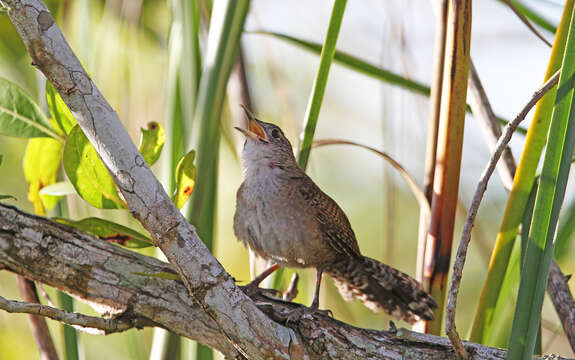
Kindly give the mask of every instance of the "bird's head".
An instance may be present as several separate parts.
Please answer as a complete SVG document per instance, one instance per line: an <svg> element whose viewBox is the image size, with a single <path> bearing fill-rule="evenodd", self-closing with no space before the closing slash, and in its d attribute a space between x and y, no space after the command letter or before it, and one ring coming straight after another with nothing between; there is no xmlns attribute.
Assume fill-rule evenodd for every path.
<svg viewBox="0 0 575 360"><path fill-rule="evenodd" d="M246 136L246 141L242 152L242 156L247 167L253 165L258 166L283 167L296 165L295 159L290 141L285 136L282 130L276 125L258 120L246 107L242 105L244 111L248 120L248 129L234 127Z"/></svg>

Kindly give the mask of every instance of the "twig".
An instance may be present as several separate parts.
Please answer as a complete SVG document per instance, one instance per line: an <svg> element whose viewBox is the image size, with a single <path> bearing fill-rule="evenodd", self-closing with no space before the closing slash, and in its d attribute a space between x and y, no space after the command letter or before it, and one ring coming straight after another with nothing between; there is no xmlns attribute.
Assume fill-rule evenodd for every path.
<svg viewBox="0 0 575 360"><path fill-rule="evenodd" d="M494 113L475 67L471 59L470 65L468 102L471 108L473 115L478 121L491 152L494 151L498 140L502 133L501 126ZM502 154L503 162L498 162L497 167L499 174L505 188L510 191L513 185L513 180L516 169L516 164L510 148L506 146Z"/></svg>
<svg viewBox="0 0 575 360"><path fill-rule="evenodd" d="M540 32L535 28L523 14L519 11L517 9L510 0L504 0L505 2L519 18L528 28L530 31L546 44L547 46L552 47L552 45L548 40L544 38Z"/></svg>
<svg viewBox="0 0 575 360"><path fill-rule="evenodd" d="M537 90L518 115L505 127L502 135L497 143L496 149L492 155L486 168L481 176L470 207L465 223L457 253L454 263L452 277L450 287L448 294L448 302L446 310L446 331L455 348L463 348L461 340L457 332L455 324L455 316L457 297L461 280L463 267L466 259L467 250L471 237L471 232L476 215L491 176L502 153L511 139L513 133L518 126L543 95L557 84L561 70L559 70L545 82L542 87Z"/></svg>
<svg viewBox="0 0 575 360"><path fill-rule="evenodd" d="M28 319L41 356L41 360L58 360L59 358L56 348L46 322L44 318L35 313L29 313ZM22 298L33 305L39 306L39 300L34 282L22 276L17 276L17 281Z"/></svg>
<svg viewBox="0 0 575 360"><path fill-rule="evenodd" d="M547 286L547 290L553 303L557 313L562 323L564 331L568 339L572 349L575 351L575 302L567 283L568 279L561 271L555 259L553 259L551 263L549 278Z"/></svg>
<svg viewBox="0 0 575 360"><path fill-rule="evenodd" d="M154 323L146 319L139 318L131 319L125 319L121 318L115 319L107 319L99 317L89 316L73 312L71 312L40 304L8 300L0 295L0 309L12 313L17 313L30 314L34 316L38 316L47 317L75 327L80 330L92 334L108 334L122 332L134 328L142 328L145 326L153 326Z"/></svg>

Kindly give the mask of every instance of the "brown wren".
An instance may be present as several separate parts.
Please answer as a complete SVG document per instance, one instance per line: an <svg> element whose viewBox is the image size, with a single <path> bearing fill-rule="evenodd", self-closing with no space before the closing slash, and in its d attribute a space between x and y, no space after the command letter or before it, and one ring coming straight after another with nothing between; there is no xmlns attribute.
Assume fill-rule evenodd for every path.
<svg viewBox="0 0 575 360"><path fill-rule="evenodd" d="M360 252L354 232L346 215L334 200L324 193L298 165L294 156L291 144L278 126L258 120L244 107L248 120L248 129L236 128L247 137L242 152L244 179L237 193L237 201L234 219L234 231L237 238L252 249L259 257L272 260L276 263L254 279L248 286L256 286L280 266L300 268L313 267L317 269L316 289L311 309L317 311L321 278L324 272L331 277L344 299L349 301L356 297L373 311L384 310L393 317L413 323L419 320L432 320L435 302L415 279L374 259L363 256Z"/></svg>

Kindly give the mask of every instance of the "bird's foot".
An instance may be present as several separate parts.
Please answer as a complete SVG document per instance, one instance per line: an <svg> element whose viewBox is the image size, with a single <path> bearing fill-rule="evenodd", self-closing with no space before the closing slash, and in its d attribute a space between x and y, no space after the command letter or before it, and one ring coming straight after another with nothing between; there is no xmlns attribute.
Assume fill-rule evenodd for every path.
<svg viewBox="0 0 575 360"><path fill-rule="evenodd" d="M303 306L290 310L286 317L286 324L295 323L306 317L318 316L329 317L333 317L332 311L328 309L320 309L316 307L308 307Z"/></svg>

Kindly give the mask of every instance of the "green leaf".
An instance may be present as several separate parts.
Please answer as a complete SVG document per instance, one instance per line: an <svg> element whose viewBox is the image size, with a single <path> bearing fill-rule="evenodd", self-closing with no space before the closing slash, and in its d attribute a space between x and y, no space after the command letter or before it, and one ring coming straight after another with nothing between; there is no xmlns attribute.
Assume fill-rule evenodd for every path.
<svg viewBox="0 0 575 360"><path fill-rule="evenodd" d="M571 245L575 232L575 199L571 199L570 204L562 210L562 216L559 222L555 243L554 255L558 262L559 261L566 258L569 253L569 248Z"/></svg>
<svg viewBox="0 0 575 360"><path fill-rule="evenodd" d="M141 131L141 139L140 143L139 150L148 166L153 165L158 159L160 155L165 142L165 135L163 127L159 123L155 122L149 122L146 129L142 128Z"/></svg>
<svg viewBox="0 0 575 360"><path fill-rule="evenodd" d="M336 50L333 58L334 62L338 63L351 69L377 79L393 84L422 95L430 96L430 89L428 85L412 80L406 78L393 72L386 70L354 56L341 51ZM322 49L322 45L320 44L294 37L283 33L268 31L257 31L251 33L268 35L287 42L319 55Z"/></svg>
<svg viewBox="0 0 575 360"><path fill-rule="evenodd" d="M569 32L563 58L556 96L541 173L528 240L528 245L522 270L519 291L509 346L508 359L527 359L532 357L536 343L537 335L540 329L540 317L542 304L545 293L550 264L552 259L555 234L560 210L564 199L575 143L575 85L573 81L575 74L575 8L572 9Z"/></svg>
<svg viewBox="0 0 575 360"><path fill-rule="evenodd" d="M3 78L0 78L0 134L11 136L30 138L31 137L52 137L61 141L62 137L52 128L47 118L38 104L21 88L17 85Z"/></svg>
<svg viewBox="0 0 575 360"><path fill-rule="evenodd" d="M195 155L195 151L191 150L181 159L176 168L176 191L172 198L173 201L180 210L189 198L193 191L196 179L196 169L194 163Z"/></svg>
<svg viewBox="0 0 575 360"><path fill-rule="evenodd" d="M140 233L125 226L100 218L91 217L77 221L61 218L54 218L54 220L60 223L71 226L106 241L114 243L130 248L144 248L154 246L152 240L148 237Z"/></svg>
<svg viewBox="0 0 575 360"><path fill-rule="evenodd" d="M53 184L42 188L39 193L42 195L63 196L70 195L77 193L75 189L71 182L67 181L60 181L62 182L57 182Z"/></svg>
<svg viewBox="0 0 575 360"><path fill-rule="evenodd" d="M77 124L76 120L58 92L57 93L52 84L48 80L46 83L46 98L49 109L52 117L56 122L58 126L66 135L70 133L71 129Z"/></svg>
<svg viewBox="0 0 575 360"><path fill-rule="evenodd" d="M0 200L10 199L14 200L18 200L14 197L15 196L9 195L0 194Z"/></svg>
<svg viewBox="0 0 575 360"><path fill-rule="evenodd" d="M529 195L536 178L536 173L539 168L541 155L546 144L548 132L557 91L556 87L551 90L537 103L529 130L517 168L513 188L510 194L502 221L495 242L486 279L479 300L478 305L469 340L487 345L494 345L485 342L486 337L492 332L493 310L496 304L504 278L511 254L528 201ZM567 0L554 42L544 80L548 80L554 73L560 69L568 35L571 16L575 1Z"/></svg>
<svg viewBox="0 0 575 360"><path fill-rule="evenodd" d="M3 156L4 155L0 154L0 166L2 164L3 160Z"/></svg>
<svg viewBox="0 0 575 360"><path fill-rule="evenodd" d="M157 278L171 280L181 280L180 276L174 273L164 272L149 273L139 272L134 272L131 274L142 276Z"/></svg>
<svg viewBox="0 0 575 360"><path fill-rule="evenodd" d="M76 125L69 134L64 148L64 169L74 187L80 196L91 205L97 208L108 209L127 208L126 203L120 197L115 184L106 167L101 160L95 150L78 125Z"/></svg>
<svg viewBox="0 0 575 360"><path fill-rule="evenodd" d="M60 167L62 156L62 143L51 138L33 138L28 141L23 164L25 178L29 185L28 200L34 204L35 213L38 215L45 215L46 210L52 209L61 197L39 194L44 187L55 183Z"/></svg>
<svg viewBox="0 0 575 360"><path fill-rule="evenodd" d="M556 33L557 27L534 10L523 4L517 0L511 0L512 5L524 16L532 22L536 24L542 28L552 33ZM506 4L506 0L499 0L500 3Z"/></svg>
<svg viewBox="0 0 575 360"><path fill-rule="evenodd" d="M391 71L384 69L359 58L341 51L336 50L333 61L352 70L385 82L427 97L430 97L430 86L407 78ZM318 55L321 54L322 46L321 44L305 40L281 33L270 31L254 31L249 33L267 35L300 47L305 50L309 51ZM509 121L496 115L498 121L505 126ZM516 132L523 134L527 132L523 127L517 127ZM469 106L466 111L471 112Z"/></svg>
<svg viewBox="0 0 575 360"><path fill-rule="evenodd" d="M335 0L332 11L325 41L321 53L319 66L310 95L304 119L304 129L303 138L300 144L297 158L298 162L302 169L306 169L311 150L316 127L330 70L336 51L336 45L341 25L345 11L347 0Z"/></svg>

